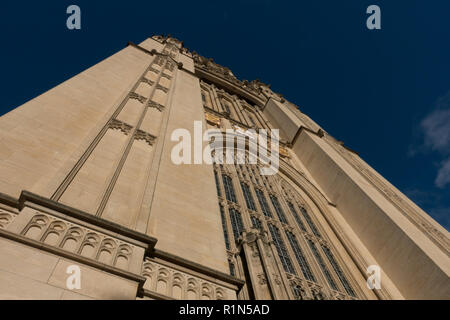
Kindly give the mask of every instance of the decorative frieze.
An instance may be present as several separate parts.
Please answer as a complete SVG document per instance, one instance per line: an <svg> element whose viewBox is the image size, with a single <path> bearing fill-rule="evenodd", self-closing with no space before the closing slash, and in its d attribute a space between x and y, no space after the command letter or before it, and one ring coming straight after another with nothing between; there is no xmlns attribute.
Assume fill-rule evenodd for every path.
<svg viewBox="0 0 450 320"><path fill-rule="evenodd" d="M158 89L164 92L164 93L168 93L169 89L165 87L160 84L159 83L156 87L156 89Z"/></svg>
<svg viewBox="0 0 450 320"><path fill-rule="evenodd" d="M144 285L144 289L175 299L200 300L225 300L231 298L229 295L229 289L216 284L185 272L183 272L148 259L143 262L142 271L142 275L147 279Z"/></svg>
<svg viewBox="0 0 450 320"><path fill-rule="evenodd" d="M125 135L128 135L133 127L121 121L116 119L112 119L109 123L109 128L118 130L122 131Z"/></svg>
<svg viewBox="0 0 450 320"><path fill-rule="evenodd" d="M137 130L137 131L134 137L137 140L143 140L148 143L151 147L153 145L156 139L154 136L146 132L141 130Z"/></svg>
<svg viewBox="0 0 450 320"><path fill-rule="evenodd" d="M163 105L156 102L152 100L149 100L147 106L151 108L155 108L159 111L161 112L165 109L165 105L164 107Z"/></svg>
<svg viewBox="0 0 450 320"><path fill-rule="evenodd" d="M121 240L91 229L81 225L38 212L32 217L20 234L26 237L69 252L74 253L123 270L128 270L134 246Z"/></svg>
<svg viewBox="0 0 450 320"><path fill-rule="evenodd" d="M144 103L148 99L143 96L138 94L139 93L132 92L129 94L129 98L132 99L138 100L139 102Z"/></svg>
<svg viewBox="0 0 450 320"><path fill-rule="evenodd" d="M6 229L7 226L14 220L17 215L11 212L1 209L0 210L0 228Z"/></svg>
<svg viewBox="0 0 450 320"><path fill-rule="evenodd" d="M155 82L151 80L144 77L141 79L141 82L145 83L151 86L152 86L156 83Z"/></svg>

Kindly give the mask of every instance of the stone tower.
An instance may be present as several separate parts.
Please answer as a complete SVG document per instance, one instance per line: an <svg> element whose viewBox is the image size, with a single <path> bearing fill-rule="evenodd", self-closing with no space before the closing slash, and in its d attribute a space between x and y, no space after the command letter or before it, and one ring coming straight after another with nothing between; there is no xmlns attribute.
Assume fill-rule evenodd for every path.
<svg viewBox="0 0 450 320"><path fill-rule="evenodd" d="M229 69L185 49L182 42L170 37L154 36L137 45L131 43L121 51L0 118L0 299L415 299L450 298L449 233L342 143L336 140L294 105L259 81L239 81ZM274 175L260 175L259 164L175 164L171 159L174 129L184 129L193 134L195 121L201 122L203 130L280 130L279 149L279 172ZM381 289L370 290L366 283L369 266L379 266Z"/></svg>

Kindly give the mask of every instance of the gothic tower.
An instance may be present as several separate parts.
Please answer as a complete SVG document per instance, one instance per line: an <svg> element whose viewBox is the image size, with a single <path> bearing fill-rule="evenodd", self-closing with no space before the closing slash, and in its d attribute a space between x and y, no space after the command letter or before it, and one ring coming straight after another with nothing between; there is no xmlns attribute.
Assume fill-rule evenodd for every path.
<svg viewBox="0 0 450 320"><path fill-rule="evenodd" d="M448 232L361 159L357 153L335 139L294 105L259 81L239 81L229 69L184 48L183 43L171 37L155 36L137 45L131 43L121 51L0 118L0 299L437 299L450 298L450 268ZM261 175L260 165L247 162L218 164L175 164L171 157L175 144L172 133L181 128L195 136L195 121L202 123L201 134L208 129L258 132L279 129L279 169L276 175ZM369 266L379 266L381 288L372 290L367 286ZM70 282L79 274L79 282Z"/></svg>

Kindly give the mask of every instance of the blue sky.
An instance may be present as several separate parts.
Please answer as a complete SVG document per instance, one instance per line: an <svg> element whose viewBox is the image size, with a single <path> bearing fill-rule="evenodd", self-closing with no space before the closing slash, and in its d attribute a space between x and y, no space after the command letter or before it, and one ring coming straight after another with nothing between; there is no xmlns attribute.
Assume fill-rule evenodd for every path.
<svg viewBox="0 0 450 320"><path fill-rule="evenodd" d="M34 2L1 1L0 26L2 45L0 64L2 72L0 115L5 113L57 85L123 48L129 40L137 43L154 34L170 34L184 41L187 47L228 67L241 79L261 79L298 106L332 135L360 154L363 159L412 199L448 230L450 225L450 2L442 0L428 1L377 1L373 0L285 1L251 0L234 2L230 1L75 1L32 1ZM66 8L71 4L79 5L82 12L82 30L70 32L66 27ZM367 7L372 4L380 5L382 16L382 30L370 31L365 27Z"/></svg>

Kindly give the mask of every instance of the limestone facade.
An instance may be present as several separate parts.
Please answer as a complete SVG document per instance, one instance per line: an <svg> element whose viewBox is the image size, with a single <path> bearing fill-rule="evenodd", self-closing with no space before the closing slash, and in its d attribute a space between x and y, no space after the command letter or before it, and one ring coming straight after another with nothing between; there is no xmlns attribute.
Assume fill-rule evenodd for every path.
<svg viewBox="0 0 450 320"><path fill-rule="evenodd" d="M121 51L0 118L0 299L297 299L450 299L449 235L447 231L374 170L353 151L335 139L294 105L259 81L240 81L229 69L184 48L183 43L171 37L155 36L138 45L130 43ZM260 175L260 164L175 164L170 157L175 143L171 136L175 129L185 129L194 136L194 121L202 122L204 130L280 130L280 172L271 176ZM67 287L68 266L77 265L81 271L81 289L71 289ZM369 290L367 268L374 265L381 269L381 289Z"/></svg>

